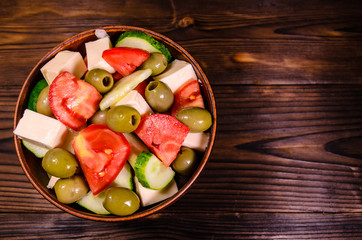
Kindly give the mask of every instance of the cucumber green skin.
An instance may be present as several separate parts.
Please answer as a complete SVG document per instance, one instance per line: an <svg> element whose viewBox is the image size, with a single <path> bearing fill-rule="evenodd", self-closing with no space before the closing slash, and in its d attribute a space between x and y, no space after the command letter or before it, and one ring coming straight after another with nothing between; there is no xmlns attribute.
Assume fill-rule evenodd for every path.
<svg viewBox="0 0 362 240"><path fill-rule="evenodd" d="M139 182L145 187L147 188L151 188L146 178L145 177L145 169L149 159L153 156L153 154L145 151L142 151L138 156L135 165L135 173L137 177Z"/></svg>
<svg viewBox="0 0 362 240"><path fill-rule="evenodd" d="M46 80L44 79L42 79L36 83L30 94L27 108L33 111L36 111L36 108L38 97L40 93L48 84Z"/></svg>
<svg viewBox="0 0 362 240"><path fill-rule="evenodd" d="M149 35L145 33L138 31L127 31L120 35L120 36L117 41L115 46L117 47L118 43L122 40L128 37L134 37L146 40L147 42L166 56L168 63L170 63L172 59L171 53L169 51L165 46L155 39Z"/></svg>
<svg viewBox="0 0 362 240"><path fill-rule="evenodd" d="M85 208L94 213L102 215L107 215L111 214L103 207L103 202L105 198L105 193L104 191L95 196L90 190L83 198L76 202L79 204L79 205Z"/></svg>
<svg viewBox="0 0 362 240"><path fill-rule="evenodd" d="M37 146L34 144L26 140L22 140L22 144L38 158L42 158L44 157L46 153L49 149L46 148L41 146Z"/></svg>
<svg viewBox="0 0 362 240"><path fill-rule="evenodd" d="M139 182L143 187L155 190L159 190L163 188L155 188L149 184L149 181L145 178L147 178L146 169L147 164L148 164L151 157L155 157L153 156L155 155L149 152L144 151L140 153L137 158L134 169L135 171L135 175L136 175ZM175 173L173 171L173 175L172 178L169 179L169 182L165 182L165 185L163 186L166 186L171 182L173 178ZM161 162L160 160L160 164L164 164Z"/></svg>
<svg viewBox="0 0 362 240"><path fill-rule="evenodd" d="M130 188L129 189L133 191L135 190L135 185L133 181L133 177L131 174L131 177L129 181L129 186Z"/></svg>

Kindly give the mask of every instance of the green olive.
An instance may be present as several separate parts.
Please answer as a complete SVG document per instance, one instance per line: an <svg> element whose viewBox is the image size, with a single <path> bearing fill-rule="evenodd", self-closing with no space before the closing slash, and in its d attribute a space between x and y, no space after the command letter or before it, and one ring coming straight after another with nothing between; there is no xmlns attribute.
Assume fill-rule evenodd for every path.
<svg viewBox="0 0 362 240"><path fill-rule="evenodd" d="M88 191L88 187L86 182L82 177L78 175L75 175L70 178L66 178L60 179L55 183L54 187L55 193L59 202L67 204L75 202L79 200L84 196L86 195Z"/></svg>
<svg viewBox="0 0 362 240"><path fill-rule="evenodd" d="M153 110L157 111L158 112L165 112L169 110L172 106L174 101L174 96L172 92L168 86L164 83L161 81L151 81L147 86L145 90L145 96L146 100Z"/></svg>
<svg viewBox="0 0 362 240"><path fill-rule="evenodd" d="M112 108L107 112L106 122L108 127L112 129L114 131L124 133L128 133L134 131L138 126L140 122L141 118L140 114L137 110L132 107L124 105L120 105Z"/></svg>
<svg viewBox="0 0 362 240"><path fill-rule="evenodd" d="M37 112L47 116L53 117L53 113L50 108L49 103L48 94L49 96L49 86L48 86L44 88L40 93L37 100L36 109Z"/></svg>
<svg viewBox="0 0 362 240"><path fill-rule="evenodd" d="M98 111L89 119L89 122L92 124L101 124L106 125L106 118L108 110L106 110L100 111L102 110Z"/></svg>
<svg viewBox="0 0 362 240"><path fill-rule="evenodd" d="M67 151L61 148L53 148L55 149L50 149L45 155L42 160L42 166L45 171L49 174L56 177L61 178L67 178L73 176L76 172L79 166L77 161L73 155Z"/></svg>
<svg viewBox="0 0 362 240"><path fill-rule="evenodd" d="M113 86L114 82L113 77L110 73L105 70L101 69L94 69L89 71L88 71L85 76L85 81L89 83L94 86L97 90L97 91L101 93L105 93L109 91Z"/></svg>
<svg viewBox="0 0 362 240"><path fill-rule="evenodd" d="M166 69L167 65L167 61L166 56L158 52L153 52L155 53L151 53L149 57L144 61L140 67L142 69L151 69L152 71L151 77L157 75L161 73Z"/></svg>
<svg viewBox="0 0 362 240"><path fill-rule="evenodd" d="M172 163L172 167L178 174L187 176L187 175L191 174L197 165L198 161L197 155L193 149L186 147L181 147L181 150L178 154L176 158Z"/></svg>
<svg viewBox="0 0 362 240"><path fill-rule="evenodd" d="M202 132L207 130L212 124L212 119L211 115L209 111L205 109L197 107L190 107L179 110L178 113L177 111L176 117L179 121L183 123L187 126L189 127L191 132Z"/></svg>
<svg viewBox="0 0 362 240"><path fill-rule="evenodd" d="M103 203L104 208L114 215L122 216L126 216L131 214L135 212L139 209L140 205L140 201L139 198L135 192L126 188L118 187L112 187L106 190L106 195L105 199Z"/></svg>

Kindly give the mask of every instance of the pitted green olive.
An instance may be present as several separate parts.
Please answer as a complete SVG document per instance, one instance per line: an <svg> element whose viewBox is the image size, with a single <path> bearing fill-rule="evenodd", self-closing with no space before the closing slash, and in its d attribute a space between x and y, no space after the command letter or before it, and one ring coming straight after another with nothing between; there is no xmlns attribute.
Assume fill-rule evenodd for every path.
<svg viewBox="0 0 362 240"><path fill-rule="evenodd" d="M113 107L107 112L106 122L108 127L112 129L114 131L124 133L128 133L134 131L138 126L141 120L141 117L138 111L132 107L124 105L121 105Z"/></svg>
<svg viewBox="0 0 362 240"><path fill-rule="evenodd" d="M151 81L147 86L145 90L145 96L146 100L153 110L157 111L158 112L165 112L169 110L172 106L174 102L174 96L172 92L168 86L164 83L160 81Z"/></svg>
<svg viewBox="0 0 362 240"><path fill-rule="evenodd" d="M97 90L97 91L101 93L105 93L109 91L113 86L114 82L113 77L110 73L105 70L101 69L94 69L89 71L88 71L85 76L85 81L89 83L94 86Z"/></svg>

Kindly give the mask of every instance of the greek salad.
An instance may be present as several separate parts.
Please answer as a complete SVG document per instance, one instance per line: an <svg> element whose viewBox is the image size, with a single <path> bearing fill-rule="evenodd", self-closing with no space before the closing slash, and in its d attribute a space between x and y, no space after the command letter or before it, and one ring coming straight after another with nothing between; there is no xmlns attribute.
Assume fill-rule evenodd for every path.
<svg viewBox="0 0 362 240"><path fill-rule="evenodd" d="M128 31L121 33L116 42L112 43L111 39L104 30L96 30L97 40L85 42L86 55L82 56L79 52L64 50L58 53L40 69L44 78L36 83L29 96L27 108L13 133L20 138L24 146L40 159L39 163L49 176L48 188L53 189L58 201L67 204L76 203L92 212L97 214L126 216L135 213L141 208L164 200L174 195L179 190L174 176L190 176L197 166L199 157L206 149L209 137L208 130L213 122L210 112L206 109L196 74L191 64L181 59L173 59L168 49L161 43L148 34L138 31Z"/></svg>

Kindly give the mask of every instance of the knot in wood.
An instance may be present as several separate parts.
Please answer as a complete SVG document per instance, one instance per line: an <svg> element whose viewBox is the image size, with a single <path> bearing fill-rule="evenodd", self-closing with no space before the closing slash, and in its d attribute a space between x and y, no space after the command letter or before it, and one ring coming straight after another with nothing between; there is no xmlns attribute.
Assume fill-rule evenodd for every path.
<svg viewBox="0 0 362 240"><path fill-rule="evenodd" d="M192 17L187 16L179 20L178 25L179 27L184 28L188 27L194 24L194 18Z"/></svg>

